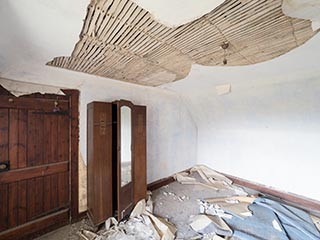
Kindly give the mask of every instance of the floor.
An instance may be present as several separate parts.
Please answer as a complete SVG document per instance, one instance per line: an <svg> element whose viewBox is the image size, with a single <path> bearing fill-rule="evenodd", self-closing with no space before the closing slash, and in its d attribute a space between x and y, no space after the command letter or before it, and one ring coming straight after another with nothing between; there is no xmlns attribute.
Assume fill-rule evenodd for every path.
<svg viewBox="0 0 320 240"><path fill-rule="evenodd" d="M196 184L182 184L176 181L153 192L152 191L153 209L154 215L164 218L175 225L177 229L176 239L214 239L210 238L199 237L200 235L190 227L190 225L195 216L199 215L199 209L201 200L212 198L220 198L238 195L242 195L245 193L258 196L259 193L250 189L245 189L238 186L232 185L232 188L214 190L207 186ZM251 209L257 208L254 216L247 221L246 222L250 225L243 225L244 222L235 219L236 221L229 220L228 223L233 229L242 228L248 228L249 231L255 231L257 225L261 226L260 233L252 239L287 239L286 231L277 230L277 227L270 222L270 216L264 212L259 211L259 206L255 206ZM86 219L78 223L66 226L55 231L40 237L36 240L45 240L68 239L73 240L82 239L79 234L80 230L84 229L92 231L92 229ZM251 239L251 238L233 236L227 239L237 240L240 239ZM264 234L268 234L264 237L259 238L259 234ZM260 224L269 221L269 224L265 226ZM200 177L195 174L194 177L201 181ZM104 240L108 238L100 238ZM133 240L137 238L129 238Z"/></svg>

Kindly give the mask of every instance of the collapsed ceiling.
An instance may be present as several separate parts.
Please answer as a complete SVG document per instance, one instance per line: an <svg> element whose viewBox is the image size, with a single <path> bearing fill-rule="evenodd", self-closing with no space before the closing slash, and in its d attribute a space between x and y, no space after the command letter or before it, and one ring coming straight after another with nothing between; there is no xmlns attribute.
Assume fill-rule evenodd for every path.
<svg viewBox="0 0 320 240"><path fill-rule="evenodd" d="M228 0L209 13L198 19L175 28L170 28L156 21L150 13L129 0L92 0L89 6L80 37L70 57L57 57L46 64L53 66L143 85L156 86L185 78L188 74L193 63L209 66L225 65L230 66L238 66L258 63L275 58L301 45L317 33L312 30L310 21L288 17L282 13L282 0L267 1L255 0Z"/></svg>

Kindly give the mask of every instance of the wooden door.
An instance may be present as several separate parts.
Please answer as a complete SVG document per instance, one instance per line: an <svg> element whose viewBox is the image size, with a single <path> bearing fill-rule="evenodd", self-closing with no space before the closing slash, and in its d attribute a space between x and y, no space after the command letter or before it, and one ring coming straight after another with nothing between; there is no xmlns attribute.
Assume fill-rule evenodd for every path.
<svg viewBox="0 0 320 240"><path fill-rule="evenodd" d="M141 200L146 198L147 192L147 150L147 140L146 136L147 132L146 123L146 106L141 106L135 105L133 113L133 136L134 140L133 151L134 162L133 167L133 172L134 194L134 204Z"/></svg>
<svg viewBox="0 0 320 240"><path fill-rule="evenodd" d="M112 172L112 103L97 102L93 102L87 105L87 157L88 169L87 174L88 188L88 214L93 224L98 225L104 222L109 217L113 216L113 187L112 183L113 179Z"/></svg>
<svg viewBox="0 0 320 240"><path fill-rule="evenodd" d="M0 96L0 219L0 239L21 239L28 238L32 235L53 229L68 223L70 216L70 122L69 96L60 95L36 95L29 97Z"/></svg>

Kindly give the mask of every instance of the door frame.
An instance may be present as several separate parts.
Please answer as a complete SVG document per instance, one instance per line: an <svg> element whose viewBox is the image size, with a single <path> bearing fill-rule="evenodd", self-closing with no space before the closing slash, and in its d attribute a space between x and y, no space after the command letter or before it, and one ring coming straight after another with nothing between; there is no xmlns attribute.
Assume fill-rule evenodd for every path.
<svg viewBox="0 0 320 240"><path fill-rule="evenodd" d="M69 149L70 186L69 192L70 210L57 215L57 217L52 219L56 224L48 222L48 226L43 226L43 228L35 232L32 226L37 224L37 220L7 230L0 234L0 239L28 239L53 230L67 224L77 222L81 216L79 213L79 178L78 168L79 162L79 97L80 93L79 90L73 89L60 89L69 99L70 118L69 137L70 142ZM15 96L1 85L0 85L0 99L8 101L9 98L18 99L20 98ZM36 99L47 98L51 98L55 96L55 94L47 94L34 93L25 95L19 97L24 98L32 98ZM68 222L62 220L69 216Z"/></svg>

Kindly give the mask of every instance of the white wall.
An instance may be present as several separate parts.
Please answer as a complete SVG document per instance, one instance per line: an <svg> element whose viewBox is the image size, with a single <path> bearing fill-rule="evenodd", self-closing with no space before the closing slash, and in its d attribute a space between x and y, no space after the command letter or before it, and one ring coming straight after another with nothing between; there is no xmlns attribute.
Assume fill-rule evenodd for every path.
<svg viewBox="0 0 320 240"><path fill-rule="evenodd" d="M80 90L80 148L84 161L86 158L86 104L92 101L111 101L119 99L127 99L136 104L147 105L147 172L148 182L154 181L190 167L196 163L197 130L192 118L187 109L178 97L173 93L167 90L137 86L101 78L94 77L83 74L59 70L51 68L51 74L42 77L38 71L31 79L27 76L23 76L23 71L17 79L21 79L25 82L49 85L55 85L59 87L76 88ZM35 91L37 88L43 91L51 89L43 86L9 81L0 78L0 82L3 86L20 93L28 90ZM53 92L57 91L53 88L51 88ZM62 72L66 72L62 76ZM56 81L53 79L61 79Z"/></svg>
<svg viewBox="0 0 320 240"><path fill-rule="evenodd" d="M245 67L207 68L200 66L193 66L190 76L185 80L164 86L163 87L173 90L184 96L184 100L192 113L198 128L198 163L205 164L214 169L255 182L315 199L320 201L320 192L317 185L320 181L320 71L320 36L318 35L301 47L279 58L263 63ZM226 95L218 96L215 87L222 84L231 84L231 93Z"/></svg>

